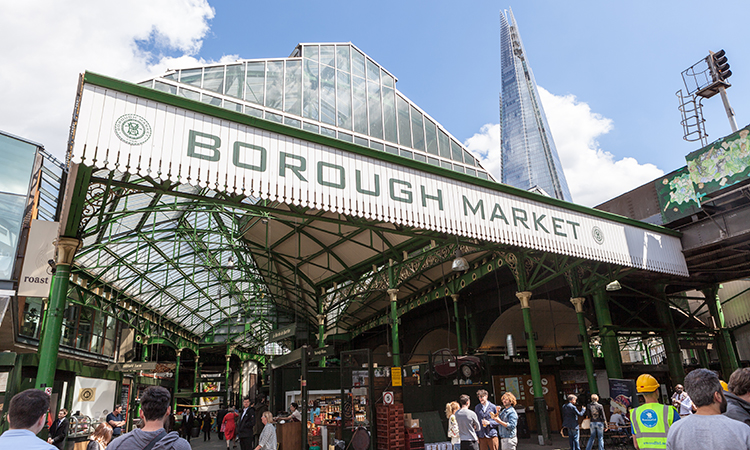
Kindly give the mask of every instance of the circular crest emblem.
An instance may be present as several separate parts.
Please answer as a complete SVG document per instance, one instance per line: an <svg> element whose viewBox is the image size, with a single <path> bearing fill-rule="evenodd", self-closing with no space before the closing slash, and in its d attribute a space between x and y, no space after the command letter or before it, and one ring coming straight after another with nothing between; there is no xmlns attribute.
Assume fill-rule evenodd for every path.
<svg viewBox="0 0 750 450"><path fill-rule="evenodd" d="M94 399L95 395L95 389L91 388L82 388L80 392L80 400L83 401L91 401Z"/></svg>
<svg viewBox="0 0 750 450"><path fill-rule="evenodd" d="M148 122L143 117L133 114L127 114L120 117L115 124L115 133L120 140L130 145L140 145L146 142L151 137L151 128Z"/></svg>
<svg viewBox="0 0 750 450"><path fill-rule="evenodd" d="M604 234L602 230L597 226L592 227L592 234L593 238L597 244L601 245L604 241Z"/></svg>
<svg viewBox="0 0 750 450"><path fill-rule="evenodd" d="M655 411L649 409L645 409L640 415L640 420L643 425L649 428L652 428L656 426L658 420Z"/></svg>

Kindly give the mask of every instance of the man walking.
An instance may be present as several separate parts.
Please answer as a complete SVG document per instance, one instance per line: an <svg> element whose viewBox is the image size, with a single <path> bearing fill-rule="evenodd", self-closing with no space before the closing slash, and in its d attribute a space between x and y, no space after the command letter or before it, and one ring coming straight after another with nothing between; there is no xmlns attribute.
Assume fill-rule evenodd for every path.
<svg viewBox="0 0 750 450"><path fill-rule="evenodd" d="M484 389L477 391L477 396L479 400L479 404L475 407L475 412L482 427L477 433L480 450L498 450L499 444L498 432L499 424L491 417L497 414L497 410L496 405L488 401L488 392Z"/></svg>
<svg viewBox="0 0 750 450"><path fill-rule="evenodd" d="M189 443L192 436L192 430L194 426L195 418L191 408L187 408L183 413L182 426L183 436L185 440Z"/></svg>
<svg viewBox="0 0 750 450"><path fill-rule="evenodd" d="M53 422L49 428L49 434L47 442L55 446L60 450L63 450L69 430L69 422L66 417L68 411L64 408L60 408L57 419Z"/></svg>
<svg viewBox="0 0 750 450"><path fill-rule="evenodd" d="M649 374L641 374L636 381L637 392L643 396L645 403L632 411L630 417L632 429L632 438L636 448L642 450L662 450L666 448L667 434L673 424L681 418L673 406L658 404L658 390L660 385L656 379Z"/></svg>
<svg viewBox="0 0 750 450"><path fill-rule="evenodd" d="M727 410L727 403L719 379L715 372L707 369L696 369L689 373L684 380L686 390L696 407L696 413L688 416L676 423L669 429L667 439L667 450L686 450L698 448L715 449L730 449L735 450L750 449L750 427L744 424L721 414Z"/></svg>
<svg viewBox="0 0 750 450"><path fill-rule="evenodd" d="M462 394L459 399L460 409L454 415L458 424L459 429L460 445L460 450L479 450L478 439L476 432L480 429L481 425L475 412L470 409L470 398L467 394Z"/></svg>
<svg viewBox="0 0 750 450"><path fill-rule="evenodd" d="M694 407L689 395L684 391L684 387L679 384L675 386L675 391L671 398L672 404L678 411L679 415L683 417L687 416L693 413Z"/></svg>
<svg viewBox="0 0 750 450"><path fill-rule="evenodd" d="M7 418L10 428L0 436L0 448L4 449L29 450L57 450L57 448L35 436L44 428L51 397L41 390L29 389L14 396L10 402Z"/></svg>
<svg viewBox="0 0 750 450"><path fill-rule="evenodd" d="M184 439L180 438L176 431L167 432L165 426L169 421L171 414L171 395L167 389L160 386L149 386L143 393L141 397L141 416L143 427L135 429L118 439L113 441L107 446L107 450L191 450L190 444Z"/></svg>
<svg viewBox="0 0 750 450"><path fill-rule="evenodd" d="M255 417L255 411L248 396L243 399L243 410L240 414L237 427L237 433L240 443L240 450L253 450L254 427L256 422Z"/></svg>
<svg viewBox="0 0 750 450"><path fill-rule="evenodd" d="M580 450L578 418L584 415L584 410L579 411L576 405L577 400L577 396L571 393L567 398L568 402L562 408L562 427L567 429L569 441L570 450Z"/></svg>

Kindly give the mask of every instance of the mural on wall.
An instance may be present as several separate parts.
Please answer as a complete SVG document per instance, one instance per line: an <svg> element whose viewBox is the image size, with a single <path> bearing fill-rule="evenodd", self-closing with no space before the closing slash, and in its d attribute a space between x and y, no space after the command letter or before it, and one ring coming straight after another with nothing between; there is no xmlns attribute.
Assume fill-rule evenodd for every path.
<svg viewBox="0 0 750 450"><path fill-rule="evenodd" d="M686 156L688 170L699 202L707 195L747 179L750 174L750 143L748 139L750 132L750 125Z"/></svg>
<svg viewBox="0 0 750 450"><path fill-rule="evenodd" d="M685 166L681 168L655 180L654 185L658 196L663 223L668 223L695 213L700 210L700 205L697 198L688 168Z"/></svg>

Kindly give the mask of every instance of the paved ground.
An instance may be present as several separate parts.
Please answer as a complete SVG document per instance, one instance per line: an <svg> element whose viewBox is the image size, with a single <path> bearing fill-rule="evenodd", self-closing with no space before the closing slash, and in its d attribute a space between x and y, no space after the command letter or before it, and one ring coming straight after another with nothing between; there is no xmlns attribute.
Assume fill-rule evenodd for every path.
<svg viewBox="0 0 750 450"><path fill-rule="evenodd" d="M568 450L569 447L567 438L561 438L558 434L552 436L552 445L540 446L536 438L532 439L519 439L517 450ZM194 450L226 450L226 445L224 441L219 441L216 434L212 434L210 441L203 442L203 437L191 438L191 445ZM605 445L606 450L612 450L613 446ZM586 448L582 444L582 448ZM239 450L239 445L236 449Z"/></svg>

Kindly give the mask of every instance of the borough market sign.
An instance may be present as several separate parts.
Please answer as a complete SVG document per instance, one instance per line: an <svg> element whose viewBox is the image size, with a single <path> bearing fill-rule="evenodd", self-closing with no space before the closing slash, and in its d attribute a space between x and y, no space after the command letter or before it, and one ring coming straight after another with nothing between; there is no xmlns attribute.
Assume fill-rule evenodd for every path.
<svg viewBox="0 0 750 450"><path fill-rule="evenodd" d="M263 199L474 238L656 271L688 276L678 236L668 230L637 223L571 204L531 194L489 181L477 179L332 139L93 74L86 73L81 90L72 148L72 162L91 166L258 197Z"/></svg>

